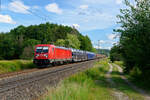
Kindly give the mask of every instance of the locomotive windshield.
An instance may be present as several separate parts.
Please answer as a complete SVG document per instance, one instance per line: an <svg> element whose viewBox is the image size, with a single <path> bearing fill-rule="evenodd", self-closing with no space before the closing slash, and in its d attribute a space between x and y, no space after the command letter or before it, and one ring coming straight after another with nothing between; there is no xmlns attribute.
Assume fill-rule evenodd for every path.
<svg viewBox="0 0 150 100"><path fill-rule="evenodd" d="M43 51L44 53L48 53L48 47L43 47Z"/></svg>
<svg viewBox="0 0 150 100"><path fill-rule="evenodd" d="M36 49L36 53L48 53L48 47L46 47L40 46L42 47L37 47Z"/></svg>

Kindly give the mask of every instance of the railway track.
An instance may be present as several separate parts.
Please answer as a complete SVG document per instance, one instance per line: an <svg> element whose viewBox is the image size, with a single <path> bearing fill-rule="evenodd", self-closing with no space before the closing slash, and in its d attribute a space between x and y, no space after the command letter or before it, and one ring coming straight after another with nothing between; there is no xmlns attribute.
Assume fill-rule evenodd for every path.
<svg viewBox="0 0 150 100"><path fill-rule="evenodd" d="M27 69L21 71L13 72L12 72L1 74L0 75L0 80L8 78L10 78L24 74L26 74L38 71L50 69L52 70L56 68L56 67L60 67L59 68L64 66L72 64L73 63L69 63L69 64L62 65L52 66L46 67L42 69L43 68L39 68ZM78 61L76 64L79 63Z"/></svg>
<svg viewBox="0 0 150 100"><path fill-rule="evenodd" d="M31 100L36 98L42 94L43 93L39 93L40 91L41 90L45 91L45 88L48 86L52 85L56 85L60 80L73 74L77 72L81 71L90 67L92 67L92 66L95 61L96 60L93 60L89 61L77 63L65 65L50 68L40 69L35 69L31 71L23 72L24 73L15 74L12 76L7 77L7 74L5 78L4 75L0 80L0 100ZM39 92L37 92L38 90Z"/></svg>
<svg viewBox="0 0 150 100"><path fill-rule="evenodd" d="M0 74L0 79L4 78L8 78L16 75L28 73L39 70L36 68L32 68L34 69L27 69L22 71L12 72L7 73L3 74Z"/></svg>

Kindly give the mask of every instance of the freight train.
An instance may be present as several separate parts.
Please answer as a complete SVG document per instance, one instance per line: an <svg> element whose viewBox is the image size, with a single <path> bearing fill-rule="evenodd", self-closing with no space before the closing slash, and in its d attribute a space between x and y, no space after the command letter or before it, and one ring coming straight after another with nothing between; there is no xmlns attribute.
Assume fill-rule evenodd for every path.
<svg viewBox="0 0 150 100"><path fill-rule="evenodd" d="M80 50L76 49L61 47L53 45L47 44L38 44L40 45L36 45L34 56L34 58L33 63L39 66L52 64L53 65L66 63L75 62L85 61L94 59L98 57L99 55L96 54L91 52L85 51Z"/></svg>

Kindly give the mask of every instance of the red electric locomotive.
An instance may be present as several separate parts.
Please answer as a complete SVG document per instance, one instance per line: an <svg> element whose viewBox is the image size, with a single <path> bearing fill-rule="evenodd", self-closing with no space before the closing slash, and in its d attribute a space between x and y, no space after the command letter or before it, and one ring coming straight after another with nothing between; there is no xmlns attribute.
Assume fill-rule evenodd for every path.
<svg viewBox="0 0 150 100"><path fill-rule="evenodd" d="M38 44L40 45L36 45L34 57L34 61L33 62L37 65L43 65L54 64L59 63L68 62L72 61L72 51L70 49L62 47L60 47L48 44Z"/></svg>

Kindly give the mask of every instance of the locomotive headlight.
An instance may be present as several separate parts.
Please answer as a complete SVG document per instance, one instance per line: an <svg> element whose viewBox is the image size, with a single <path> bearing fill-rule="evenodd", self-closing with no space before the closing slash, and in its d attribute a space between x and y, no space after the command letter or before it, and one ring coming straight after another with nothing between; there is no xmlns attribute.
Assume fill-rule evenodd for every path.
<svg viewBox="0 0 150 100"><path fill-rule="evenodd" d="M47 58L48 58L48 55L46 54L43 55Z"/></svg>
<svg viewBox="0 0 150 100"><path fill-rule="evenodd" d="M36 54L36 57L40 56L38 55L40 54Z"/></svg>

